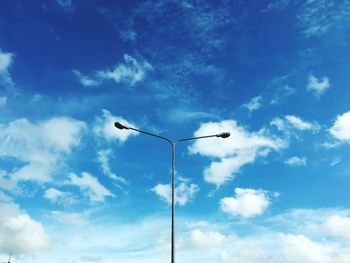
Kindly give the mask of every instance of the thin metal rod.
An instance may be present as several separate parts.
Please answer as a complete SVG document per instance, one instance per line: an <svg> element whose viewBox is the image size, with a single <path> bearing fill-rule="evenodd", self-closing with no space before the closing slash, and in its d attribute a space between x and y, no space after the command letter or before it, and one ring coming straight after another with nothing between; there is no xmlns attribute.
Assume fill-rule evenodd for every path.
<svg viewBox="0 0 350 263"><path fill-rule="evenodd" d="M182 139L176 140L175 143L186 141L193 140L201 139L205 138L218 137L218 135L214 134L216 135L210 135L204 136L194 137Z"/></svg>
<svg viewBox="0 0 350 263"><path fill-rule="evenodd" d="M176 143L172 143L172 183L171 181L172 187L172 194L171 198L172 202L172 211L171 230L171 263L175 263L175 147Z"/></svg>
<svg viewBox="0 0 350 263"><path fill-rule="evenodd" d="M159 138L167 141L171 144L173 144L173 142L169 139L165 137L158 135L148 132L136 129L137 128L129 127L128 125L128 129L130 129L144 134Z"/></svg>

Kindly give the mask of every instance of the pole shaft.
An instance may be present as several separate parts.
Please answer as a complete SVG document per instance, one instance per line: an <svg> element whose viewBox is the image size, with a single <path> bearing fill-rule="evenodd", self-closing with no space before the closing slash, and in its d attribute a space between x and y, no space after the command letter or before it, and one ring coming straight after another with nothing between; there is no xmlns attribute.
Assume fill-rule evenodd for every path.
<svg viewBox="0 0 350 263"><path fill-rule="evenodd" d="M175 143L170 144L172 145L172 198L171 196L172 204L172 212L171 231L171 263L175 263Z"/></svg>

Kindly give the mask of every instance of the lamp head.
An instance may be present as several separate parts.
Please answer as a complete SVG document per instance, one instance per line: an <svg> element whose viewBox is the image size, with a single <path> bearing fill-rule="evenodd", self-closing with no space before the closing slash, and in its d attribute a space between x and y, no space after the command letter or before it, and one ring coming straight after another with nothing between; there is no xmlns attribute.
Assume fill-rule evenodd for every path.
<svg viewBox="0 0 350 263"><path fill-rule="evenodd" d="M126 126L125 126L122 124L118 122L115 122L114 125L115 127L122 130L123 129L130 129Z"/></svg>
<svg viewBox="0 0 350 263"><path fill-rule="evenodd" d="M230 137L230 133L228 132L224 132L216 135L217 137L226 138Z"/></svg>

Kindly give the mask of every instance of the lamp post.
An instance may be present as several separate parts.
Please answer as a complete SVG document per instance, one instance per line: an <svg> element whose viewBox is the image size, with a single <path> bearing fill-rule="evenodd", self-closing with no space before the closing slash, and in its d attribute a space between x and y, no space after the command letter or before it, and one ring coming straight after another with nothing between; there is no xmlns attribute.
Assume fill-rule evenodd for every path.
<svg viewBox="0 0 350 263"><path fill-rule="evenodd" d="M172 178L171 185L171 205L172 209L171 232L171 263L175 263L175 146L180 142L194 140L214 137L223 138L227 138L231 135L230 134L229 132L225 132L218 134L210 135L195 137L181 139L173 141L165 137L148 132L144 131L128 126L122 124L118 122L115 122L114 124L116 128L123 130L123 129L128 130L132 130L148 135L162 139L170 143L171 147L172 155L172 173L171 180Z"/></svg>

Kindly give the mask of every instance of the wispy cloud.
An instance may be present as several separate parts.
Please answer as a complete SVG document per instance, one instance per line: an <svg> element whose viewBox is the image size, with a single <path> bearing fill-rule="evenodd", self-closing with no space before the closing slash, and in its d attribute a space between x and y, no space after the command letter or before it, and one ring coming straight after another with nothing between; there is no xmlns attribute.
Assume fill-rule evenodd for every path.
<svg viewBox="0 0 350 263"><path fill-rule="evenodd" d="M303 36L307 38L312 37L319 37L326 34L332 30L348 26L350 10L350 2L347 0L342 1L332 0L317 0L319 1L311 0L304 1L294 0L273 0L261 11L265 12L284 11L288 9L293 12L296 20L296 26L300 31Z"/></svg>
<svg viewBox="0 0 350 263"><path fill-rule="evenodd" d="M77 226L83 226L88 224L88 220L80 213L70 212L54 211L51 211L50 216L55 220L61 223Z"/></svg>
<svg viewBox="0 0 350 263"><path fill-rule="evenodd" d="M3 97L5 96L1 97L0 98L0 109L6 106L7 102L7 97Z"/></svg>
<svg viewBox="0 0 350 263"><path fill-rule="evenodd" d="M297 116L293 115L287 115L282 118L278 117L273 119L270 123L271 126L275 126L278 130L290 135L293 131L293 130L302 131L310 131L314 133L315 133L319 132L320 128L319 124L315 122L309 122L304 120Z"/></svg>
<svg viewBox="0 0 350 263"><path fill-rule="evenodd" d="M119 84L124 84L128 86L132 87L139 83L144 81L148 72L154 68L146 61L139 61L127 54L124 54L124 62L119 63L111 69L98 70L90 76L84 74L77 70L72 71L75 75L81 84L86 87L96 87L101 85L105 81L112 81Z"/></svg>
<svg viewBox="0 0 350 263"><path fill-rule="evenodd" d="M135 11L134 18L143 17L150 25L156 27L151 27L155 32L151 34L165 34L165 30L172 28L179 41L183 42L184 40L196 45L199 45L207 51L221 47L225 42L225 36L220 29L235 22L231 15L229 9L221 3L215 4L205 1L193 2L166 0L156 3L149 1L144 1ZM163 25L158 23L162 16L167 13L169 17L167 25ZM169 43L173 48L175 43L171 43L171 39L169 39ZM181 32L176 30L182 28Z"/></svg>
<svg viewBox="0 0 350 263"><path fill-rule="evenodd" d="M314 37L320 36L339 26L346 25L349 19L350 11L350 1L346 0L345 1L329 0L319 0L317 1L311 0L303 2L296 16L297 21L298 25L302 32L305 37Z"/></svg>
<svg viewBox="0 0 350 263"><path fill-rule="evenodd" d="M77 202L71 193L67 192L61 191L55 188L50 188L45 190L44 195L43 197L53 203L61 204L66 205L71 205Z"/></svg>
<svg viewBox="0 0 350 263"><path fill-rule="evenodd" d="M273 1L272 1L261 11L265 12L269 12L282 10L286 9L290 2L290 0L275 0Z"/></svg>
<svg viewBox="0 0 350 263"><path fill-rule="evenodd" d="M133 86L137 83L143 81L147 72L153 68L147 61L140 62L135 59L129 55L125 54L124 57L124 63L119 64L111 70L101 70L97 72L97 77L101 79L110 80L114 81L117 83L123 83L128 85Z"/></svg>
<svg viewBox="0 0 350 263"><path fill-rule="evenodd" d="M168 112L164 113L166 118L172 122L177 123L187 123L193 121L201 120L205 120L215 118L215 114L211 112L207 112L194 109L187 107L183 108L179 107L175 107L177 108L172 109ZM163 116L164 114L163 112L161 116Z"/></svg>
<svg viewBox="0 0 350 263"><path fill-rule="evenodd" d="M104 202L106 197L111 196L109 197L113 197L116 196L112 193L100 183L98 179L92 175L86 172L81 172L81 176L75 175L77 174L71 173L69 175L69 180L67 180L64 184L77 186L82 192L85 195L89 198L91 202Z"/></svg>
<svg viewBox="0 0 350 263"><path fill-rule="evenodd" d="M342 158L340 157L336 157L331 161L330 166L335 166L341 162L342 160Z"/></svg>
<svg viewBox="0 0 350 263"><path fill-rule="evenodd" d="M316 96L319 96L323 94L326 90L330 88L330 83L328 78L326 77L324 77L321 79L316 78L314 75L310 75L308 79L308 80L307 90L314 92Z"/></svg>
<svg viewBox="0 0 350 263"><path fill-rule="evenodd" d="M114 173L111 168L109 164L109 160L111 155L112 155L112 150L108 149L106 150L101 150L97 152L98 156L98 160L101 166L102 171L113 180L118 183L122 183L124 184L128 182L122 177Z"/></svg>
<svg viewBox="0 0 350 263"><path fill-rule="evenodd" d="M306 164L306 158L304 157L292 156L294 157L288 158L285 162L285 164L292 166L305 166Z"/></svg>
<svg viewBox="0 0 350 263"><path fill-rule="evenodd" d="M6 85L13 85L14 83L9 72L10 69L13 63L13 59L14 55L13 53L5 52L0 49L0 83L2 82Z"/></svg>
<svg viewBox="0 0 350 263"><path fill-rule="evenodd" d="M242 107L246 109L251 113L256 110L257 110L262 107L262 97L260 96L255 96L257 97L253 97L248 103L242 105Z"/></svg>
<svg viewBox="0 0 350 263"><path fill-rule="evenodd" d="M56 0L57 4L66 11L74 11L74 9L73 0Z"/></svg>
<svg viewBox="0 0 350 263"><path fill-rule="evenodd" d="M295 129L303 131L306 130L318 130L319 128L320 127L316 124L312 124L314 123L307 122L296 116L292 115L286 115L285 118Z"/></svg>
<svg viewBox="0 0 350 263"><path fill-rule="evenodd" d="M280 87L278 88L272 96L270 103L271 105L275 105L284 101L289 97L295 94L295 90L289 86L288 85L284 85L286 86Z"/></svg>
<svg viewBox="0 0 350 263"><path fill-rule="evenodd" d="M194 108L194 111L203 112L202 107L189 107L194 105L198 106L197 102L202 91L197 82L199 78L204 80L208 79L208 85L218 85L218 81L224 73L208 72L214 68L209 59L215 57L218 50L223 50L226 46L229 38L223 29L232 26L236 22L232 13L232 9L222 2L213 3L201 0L197 2L165 0L157 2L147 0L140 3L130 16L124 18L128 23L127 31L138 37L132 38L139 53L143 54L151 63L156 76L147 83L147 87L151 92L154 98L160 105L161 110L159 114L163 117L169 117L169 121L174 122L171 113L164 113L169 107ZM140 20L143 24L142 30L137 26ZM119 27L119 30L125 31L125 27ZM166 23L163 22L166 16Z"/></svg>
<svg viewBox="0 0 350 263"><path fill-rule="evenodd" d="M98 79L97 78L95 79L91 77L87 76L83 74L80 71L76 70L71 71L73 72L81 84L86 87L95 87L100 85L101 83L102 82Z"/></svg>

